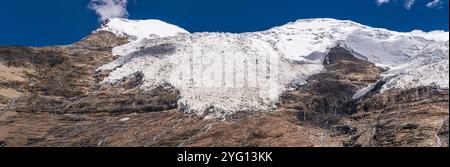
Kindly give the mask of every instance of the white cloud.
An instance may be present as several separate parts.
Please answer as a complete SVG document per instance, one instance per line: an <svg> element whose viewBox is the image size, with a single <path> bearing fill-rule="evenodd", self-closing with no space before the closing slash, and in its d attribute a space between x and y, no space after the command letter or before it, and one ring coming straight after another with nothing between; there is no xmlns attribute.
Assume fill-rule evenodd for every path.
<svg viewBox="0 0 450 167"><path fill-rule="evenodd" d="M91 0L88 6L88 8L96 12L96 13L99 17L99 21L104 21L110 18L115 18L119 17L120 18L124 17L128 17L128 13L126 8L127 6L127 0Z"/></svg>
<svg viewBox="0 0 450 167"><path fill-rule="evenodd" d="M388 3L391 1L389 0L376 0L376 2L379 6L383 4Z"/></svg>
<svg viewBox="0 0 450 167"><path fill-rule="evenodd" d="M427 0L428 3L425 5L429 8L441 7L444 3L444 0ZM407 10L411 9L416 2L416 0L401 0L404 4L404 6ZM379 6L392 2L396 2L400 0L375 0L375 3Z"/></svg>
<svg viewBox="0 0 450 167"><path fill-rule="evenodd" d="M427 4L426 6L429 8L438 7L442 5L444 3L440 0L434 0L428 3Z"/></svg>
<svg viewBox="0 0 450 167"><path fill-rule="evenodd" d="M407 10L411 9L415 2L415 0L405 0L405 5L404 5L406 9L409 9Z"/></svg>

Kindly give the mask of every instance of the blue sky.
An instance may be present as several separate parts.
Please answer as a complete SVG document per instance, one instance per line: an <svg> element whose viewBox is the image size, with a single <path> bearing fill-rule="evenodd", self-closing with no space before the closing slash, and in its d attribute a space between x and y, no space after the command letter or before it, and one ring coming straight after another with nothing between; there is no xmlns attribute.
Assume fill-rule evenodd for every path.
<svg viewBox="0 0 450 167"><path fill-rule="evenodd" d="M352 20L369 26L385 28L398 31L410 31L418 28L425 31L436 30L449 30L449 13L448 0L435 0L441 5L426 6L434 0L329 0L203 0L128 0L126 11L130 19L159 19L179 26L191 32L213 31L228 32L243 32L263 30L303 18L331 18ZM25 0L4 0L0 6L0 45L23 45L36 46L66 44L78 41L97 28L100 23L98 15L88 7L90 0L41 0L37 1ZM410 1L414 2L408 9L405 4Z"/></svg>

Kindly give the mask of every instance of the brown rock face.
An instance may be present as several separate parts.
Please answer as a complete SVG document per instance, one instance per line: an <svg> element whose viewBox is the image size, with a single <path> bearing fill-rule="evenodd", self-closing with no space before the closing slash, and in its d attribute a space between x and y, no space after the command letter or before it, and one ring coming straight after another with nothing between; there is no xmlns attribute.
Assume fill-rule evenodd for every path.
<svg viewBox="0 0 450 167"><path fill-rule="evenodd" d="M308 84L283 94L278 110L265 112L242 112L229 116L224 120L209 119L183 113L176 110L180 92L168 84L149 91L139 89L144 74L136 73L114 85L100 83L109 73L94 71L102 65L112 61L115 57L110 53L113 47L126 43L127 39L118 37L106 31L100 31L74 44L66 46L38 47L0 47L0 109L0 146L186 146L300 146L304 147L317 146L377 146L448 146L448 91L430 87L425 87L406 90L393 90L386 92L379 92L382 82L366 95L357 100L352 98L357 91L379 81L383 70L368 62L355 58L352 52L338 46L330 50L324 60L325 70L309 79Z"/></svg>
<svg viewBox="0 0 450 167"><path fill-rule="evenodd" d="M441 90L430 87L422 87L408 90L395 90L383 93L379 93L358 102L357 107L358 113L347 118L342 122L346 124L357 125L353 128L360 129L347 144L354 146L423 146L429 147L436 146L443 146L448 147L448 108L449 102L448 90Z"/></svg>
<svg viewBox="0 0 450 167"><path fill-rule="evenodd" d="M307 85L302 86L296 90L287 92L282 96L282 103L284 108L297 110L300 111L299 115L299 119L303 121L311 121L317 124L324 124L326 121L336 119L341 115L350 114L354 112L353 96L358 90L362 89L372 83L376 82L380 79L379 75L383 72L383 69L379 68L374 65L361 60L354 57L351 52L339 46L338 46L330 50L324 61L325 69L326 70L321 73L311 76L308 81Z"/></svg>

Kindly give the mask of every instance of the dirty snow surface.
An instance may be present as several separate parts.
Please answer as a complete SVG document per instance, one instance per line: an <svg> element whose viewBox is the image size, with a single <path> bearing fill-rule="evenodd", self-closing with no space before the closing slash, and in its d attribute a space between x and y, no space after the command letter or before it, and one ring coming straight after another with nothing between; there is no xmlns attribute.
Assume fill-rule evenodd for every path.
<svg viewBox="0 0 450 167"><path fill-rule="evenodd" d="M264 31L238 34L226 33L191 33L179 27L157 20L143 20L137 21L122 19L111 19L108 23L103 25L99 30L106 30L121 36L126 36L130 38L129 43L113 49L113 54L121 57L101 67L98 71L111 71L110 75L102 82L114 84L136 73L143 73L144 81L140 88L150 90L162 85L170 85L181 91L181 96L178 105L181 111L217 118L239 111L266 111L276 107L279 96L285 91L307 83L308 77L323 70L323 58L330 48L338 44L353 52L357 58L371 62L388 70L382 75L387 81L381 91L431 85L443 88L448 88L449 64L448 39L449 33L442 31L425 32L417 30L407 33L369 27L350 21L330 19L310 19L300 20ZM368 88L359 92L358 97L362 96Z"/></svg>

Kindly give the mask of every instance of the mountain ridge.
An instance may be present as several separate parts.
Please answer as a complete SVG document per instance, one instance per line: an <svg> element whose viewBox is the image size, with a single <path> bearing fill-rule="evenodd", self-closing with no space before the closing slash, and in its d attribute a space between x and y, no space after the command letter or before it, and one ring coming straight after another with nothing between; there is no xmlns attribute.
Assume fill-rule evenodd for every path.
<svg viewBox="0 0 450 167"><path fill-rule="evenodd" d="M69 45L41 47L24 47L0 46L0 77L0 146L86 146L93 147L116 146L234 146L238 147L273 146L325 147L329 146L348 147L448 147L448 89L432 82L442 80L448 82L448 42L436 42L419 37L400 37L402 42L413 47L390 47L404 49L399 56L407 59L379 57L358 52L358 42L367 43L371 38L356 38L368 35L386 34L375 31L353 33L356 40L350 45L339 40L328 42L323 52L301 50L326 38L327 32L324 28L325 36L314 41L314 36L321 36L322 32L305 37L291 32L270 32L251 34L201 33L191 34L182 33L161 38L153 36L139 40L103 30L96 31L79 42ZM180 81L180 75L172 75L171 71L190 72L190 60L176 58L214 58L230 52L229 56L238 62L253 61L270 68L237 67L237 72L261 71L255 80L245 77L229 87L206 75L191 76L195 79L208 79L204 86L213 83L211 87L189 87L190 79ZM392 80L412 86L393 89L382 89ZM393 60L407 63L395 68L387 68L375 62L394 62ZM416 76L429 79L412 84ZM292 35L277 42L279 35ZM381 47L371 47L377 53L392 53L378 51ZM206 67L222 67L213 63ZM381 42L388 46L393 42ZM297 42L303 40L308 43ZM266 73L268 69L273 73Z"/></svg>

